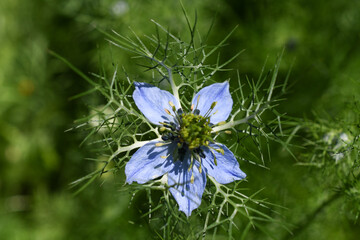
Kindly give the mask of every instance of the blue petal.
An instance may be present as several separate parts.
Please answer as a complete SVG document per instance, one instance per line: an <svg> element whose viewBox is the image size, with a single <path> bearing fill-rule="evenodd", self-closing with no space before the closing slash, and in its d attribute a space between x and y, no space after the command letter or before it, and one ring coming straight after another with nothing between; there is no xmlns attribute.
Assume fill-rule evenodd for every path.
<svg viewBox="0 0 360 240"><path fill-rule="evenodd" d="M219 143L215 144L210 143L209 146L216 149L220 148L224 150L224 155L212 149L206 147L202 147L203 153L205 154L205 158L202 159L202 165L204 169L206 169L207 174L213 177L218 183L225 184L238 180L245 179L246 175L240 168L239 164L233 153L224 145ZM214 154L216 158L217 164L215 166L214 160Z"/></svg>
<svg viewBox="0 0 360 240"><path fill-rule="evenodd" d="M150 84L145 83L141 82L134 82L135 87L135 91L133 93L133 98L137 106L147 119L154 124L160 125L160 123L165 121L174 122L174 118L166 113L165 108L172 112L172 109L168 102L171 102L175 105L176 109L180 108L178 102L174 96L170 93L168 91L162 90Z"/></svg>
<svg viewBox="0 0 360 240"><path fill-rule="evenodd" d="M174 168L173 159L172 157L176 144L172 144L163 146L156 146L154 145L160 141L154 141L144 145L134 153L130 160L126 165L125 170L126 178L126 182L130 184L134 181L142 184L154 179L163 175L169 171ZM168 156L165 160L164 156Z"/></svg>
<svg viewBox="0 0 360 240"><path fill-rule="evenodd" d="M206 173L203 171L200 173L197 166L193 166L192 170L188 171L190 164L189 154L183 161L176 161L174 169L168 173L168 184L170 187L170 191L177 202L179 206L179 210L183 212L188 216L190 216L192 211L198 207L201 203L201 199L206 185ZM194 180L191 184L191 177L193 174Z"/></svg>
<svg viewBox="0 0 360 240"><path fill-rule="evenodd" d="M192 101L192 104L194 104L194 108L200 109L200 115L204 116L209 110L213 102L217 102L216 107L212 110L211 115L210 121L212 124L216 124L222 121L225 121L229 116L231 112L233 103L229 90L229 83L225 81L226 82L220 83L216 83L201 89L195 96ZM199 101L197 100L199 96Z"/></svg>

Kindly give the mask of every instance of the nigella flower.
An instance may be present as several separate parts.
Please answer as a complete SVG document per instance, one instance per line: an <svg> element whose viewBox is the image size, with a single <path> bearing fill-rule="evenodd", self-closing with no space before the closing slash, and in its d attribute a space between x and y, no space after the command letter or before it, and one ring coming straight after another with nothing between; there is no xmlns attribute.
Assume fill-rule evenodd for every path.
<svg viewBox="0 0 360 240"><path fill-rule="evenodd" d="M136 105L150 122L159 126L159 131L162 135L161 139L149 142L136 151L126 166L125 171L128 183L136 182L142 184L166 174L170 192L178 203L179 210L190 216L192 211L200 205L206 182L206 175L213 177L218 183L225 184L245 178L246 174L240 170L239 164L234 155L225 145L215 142L212 138L212 127L222 124L230 115L233 102L229 90L229 82L216 83L202 89L194 96L190 110L187 112L182 109L178 100L170 93L147 83L135 82L135 89L133 96Z"/></svg>

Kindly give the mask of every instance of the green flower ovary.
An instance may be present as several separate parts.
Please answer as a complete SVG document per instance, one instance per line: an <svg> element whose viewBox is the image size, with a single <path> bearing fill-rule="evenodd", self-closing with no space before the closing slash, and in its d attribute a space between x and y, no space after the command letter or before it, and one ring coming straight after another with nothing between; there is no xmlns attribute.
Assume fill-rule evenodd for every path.
<svg viewBox="0 0 360 240"><path fill-rule="evenodd" d="M210 117L204 117L199 115L195 115L191 113L187 114L182 114L181 116L182 122L180 126L180 141L185 143L188 144L189 149L195 149L199 147L204 145L208 145L209 140L211 140L211 132L212 128L209 126L210 122Z"/></svg>

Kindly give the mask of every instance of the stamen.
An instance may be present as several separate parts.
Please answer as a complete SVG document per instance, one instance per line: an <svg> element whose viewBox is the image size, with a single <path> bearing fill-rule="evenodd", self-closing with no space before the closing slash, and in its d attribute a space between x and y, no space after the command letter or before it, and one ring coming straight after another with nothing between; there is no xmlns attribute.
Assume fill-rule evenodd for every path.
<svg viewBox="0 0 360 240"><path fill-rule="evenodd" d="M221 148L217 149L215 149L215 150L223 155L224 155L224 150Z"/></svg>
<svg viewBox="0 0 360 240"><path fill-rule="evenodd" d="M216 100L215 102L213 102L210 108L210 109L214 109L217 104Z"/></svg>
<svg viewBox="0 0 360 240"><path fill-rule="evenodd" d="M169 115L172 115L170 111L169 110L165 108L165 112Z"/></svg>
<svg viewBox="0 0 360 240"><path fill-rule="evenodd" d="M169 104L172 108L173 112L177 111L176 110L176 108L174 104L170 101L169 100Z"/></svg>
<svg viewBox="0 0 360 240"><path fill-rule="evenodd" d="M166 127L170 127L171 126L170 123L166 122L159 122L160 124L165 126Z"/></svg>
<svg viewBox="0 0 360 240"><path fill-rule="evenodd" d="M194 108L194 104L192 104L191 106L191 110L192 112Z"/></svg>
<svg viewBox="0 0 360 240"><path fill-rule="evenodd" d="M223 131L227 134L231 134L233 133L229 130Z"/></svg>
<svg viewBox="0 0 360 240"><path fill-rule="evenodd" d="M161 156L162 159L167 159L170 155L170 154L166 156Z"/></svg>
<svg viewBox="0 0 360 240"><path fill-rule="evenodd" d="M165 128L171 129L171 131L175 131L176 127L176 124L172 122L158 122L163 125L164 125Z"/></svg>
<svg viewBox="0 0 360 240"><path fill-rule="evenodd" d="M177 111L175 105L170 101L169 103L172 107L172 111L174 112L175 116L175 120L176 120L178 125L181 125L182 121L182 116L181 116L183 113L182 109L180 107Z"/></svg>
<svg viewBox="0 0 360 240"><path fill-rule="evenodd" d="M177 111L177 113L180 117L183 113L183 111L180 107Z"/></svg>
<svg viewBox="0 0 360 240"><path fill-rule="evenodd" d="M176 124L172 122L170 123L171 127L171 130L174 131L175 131L176 127Z"/></svg>
<svg viewBox="0 0 360 240"><path fill-rule="evenodd" d="M204 116L204 117L208 117L210 115L212 111L215 107L217 103L218 102L213 102L210 107L209 109ZM217 113L217 110L216 112L211 115L213 115Z"/></svg>
<svg viewBox="0 0 360 240"><path fill-rule="evenodd" d="M158 147L159 147L170 144L172 142L162 142L164 143L158 142L160 143L156 143L155 146Z"/></svg>
<svg viewBox="0 0 360 240"><path fill-rule="evenodd" d="M199 166L198 170L199 168L199 173L202 173L202 161L200 155L201 152L203 154L201 149L199 149L199 152L197 160L199 161Z"/></svg>
<svg viewBox="0 0 360 240"><path fill-rule="evenodd" d="M217 160L215 154L214 156L214 163L216 167L217 165Z"/></svg>
<svg viewBox="0 0 360 240"><path fill-rule="evenodd" d="M217 162L215 154L213 150L214 149L216 152L217 150L213 148L209 146L208 147L209 149L212 153L214 158L214 162L215 166L217 166Z"/></svg>
<svg viewBox="0 0 360 240"><path fill-rule="evenodd" d="M188 171L189 173L192 168L194 160L193 162L193 157L191 154L191 158L190 156L191 160L190 165L188 169Z"/></svg>
<svg viewBox="0 0 360 240"><path fill-rule="evenodd" d="M160 132L162 132L166 131L166 128L164 127L160 127L159 131L160 129Z"/></svg>
<svg viewBox="0 0 360 240"><path fill-rule="evenodd" d="M192 173L190 181L192 185L194 182L194 175L192 171Z"/></svg>

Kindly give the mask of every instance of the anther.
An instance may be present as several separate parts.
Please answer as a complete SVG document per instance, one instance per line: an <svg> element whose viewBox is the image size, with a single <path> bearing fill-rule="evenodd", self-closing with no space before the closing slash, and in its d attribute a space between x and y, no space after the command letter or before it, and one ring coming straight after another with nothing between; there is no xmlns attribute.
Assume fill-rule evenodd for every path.
<svg viewBox="0 0 360 240"><path fill-rule="evenodd" d="M165 126L163 127L169 127L170 125L170 123L168 122L158 122L163 125Z"/></svg>
<svg viewBox="0 0 360 240"><path fill-rule="evenodd" d="M191 110L192 112L194 108L194 104L192 104L191 106Z"/></svg>
<svg viewBox="0 0 360 240"><path fill-rule="evenodd" d="M170 111L169 110L165 108L165 112L170 115L172 115Z"/></svg>
<svg viewBox="0 0 360 240"><path fill-rule="evenodd" d="M159 143L161 142L157 143L154 145L157 147L159 147L163 146L169 143Z"/></svg>
<svg viewBox="0 0 360 240"><path fill-rule="evenodd" d="M223 155L224 155L224 150L221 148L217 148L219 149L215 149L215 150Z"/></svg>
<svg viewBox="0 0 360 240"><path fill-rule="evenodd" d="M194 161L193 160L193 155L191 155L190 160L190 165L188 169L188 171L189 173L192 168L193 164Z"/></svg>
<svg viewBox="0 0 360 240"><path fill-rule="evenodd" d="M201 157L200 159L198 155L199 167L198 169L200 174L202 173L202 164ZM200 148L200 152L203 152L201 150Z"/></svg>
<svg viewBox="0 0 360 240"><path fill-rule="evenodd" d="M169 104L172 108L173 112L177 111L176 110L176 108L174 104L170 101L169 100Z"/></svg>
<svg viewBox="0 0 360 240"><path fill-rule="evenodd" d="M211 147L209 147L210 152L211 151L214 158L214 163L216 167L217 165L217 161L215 153L213 152L213 148L215 151L219 151L218 150Z"/></svg>
<svg viewBox="0 0 360 240"><path fill-rule="evenodd" d="M168 155L166 156L161 156L162 159L166 159L170 156Z"/></svg>
<svg viewBox="0 0 360 240"><path fill-rule="evenodd" d="M161 124L165 127L165 128L170 129L173 131L175 131L176 127L176 125L175 124L171 122L165 122L167 121L163 122L158 122Z"/></svg>
<svg viewBox="0 0 360 240"><path fill-rule="evenodd" d="M223 131L227 134L231 134L233 133L229 130Z"/></svg>
<svg viewBox="0 0 360 240"><path fill-rule="evenodd" d="M214 109L217 104L217 102L214 102L212 103L210 108L213 109Z"/></svg>

